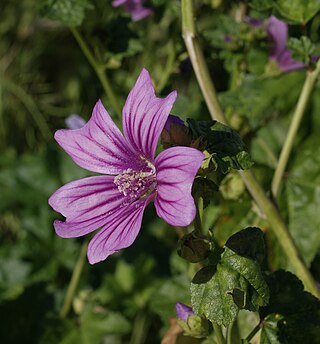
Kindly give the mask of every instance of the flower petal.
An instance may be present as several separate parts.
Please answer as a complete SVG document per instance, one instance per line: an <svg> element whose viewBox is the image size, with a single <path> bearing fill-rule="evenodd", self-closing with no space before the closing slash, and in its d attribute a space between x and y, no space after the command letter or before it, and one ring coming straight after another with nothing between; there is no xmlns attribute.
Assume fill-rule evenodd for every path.
<svg viewBox="0 0 320 344"><path fill-rule="evenodd" d="M196 210L193 198L191 194L192 185L195 177L204 157L203 153L193 148L185 147L174 147L165 150L159 154L155 161L157 173L157 196L155 200L155 205L158 216L164 219L165 221L174 226L187 226L192 222L196 214Z"/></svg>
<svg viewBox="0 0 320 344"><path fill-rule="evenodd" d="M271 41L272 41L273 45L270 52L270 57L273 58L277 59L285 48L286 48L288 37L288 25L275 17L276 16L270 16L267 26L267 32Z"/></svg>
<svg viewBox="0 0 320 344"><path fill-rule="evenodd" d="M86 178L69 183L60 188L49 198L49 203L52 208L66 217L66 222L58 221L53 222L55 229L58 235L64 237L76 237L84 235L102 226L106 223L108 217L126 204L126 200L122 193L118 191L117 187L114 183L114 176L96 176Z"/></svg>
<svg viewBox="0 0 320 344"><path fill-rule="evenodd" d="M194 315L192 308L182 303L178 302L177 304L176 302L176 312L177 318L179 318L182 320L187 321L187 320L190 315Z"/></svg>
<svg viewBox="0 0 320 344"><path fill-rule="evenodd" d="M119 250L130 246L136 238L139 232L145 207L151 200L151 196L144 202L136 202L124 208L108 218L108 222L92 239L89 244L87 254L90 264L94 264L106 259L109 256Z"/></svg>
<svg viewBox="0 0 320 344"><path fill-rule="evenodd" d="M123 109L123 129L126 138L136 151L144 155L148 160L153 160L156 148L160 135L177 95L176 91L171 92L166 98L162 99L155 96L155 93L150 76L147 70L143 69L134 86L129 94Z"/></svg>
<svg viewBox="0 0 320 344"><path fill-rule="evenodd" d="M143 7L142 5L138 5L140 6L135 6L137 7L132 10L128 12L131 12L132 18L133 21L136 22L143 19L148 16L152 14L153 12L151 9Z"/></svg>
<svg viewBox="0 0 320 344"><path fill-rule="evenodd" d="M130 148L120 132L105 109L99 100L94 108L91 118L84 127L74 130L66 129L58 130L55 134L55 139L60 145L71 157L78 165L90 171L107 174L117 174L122 172L128 168L140 168L139 161L140 161Z"/></svg>
<svg viewBox="0 0 320 344"><path fill-rule="evenodd" d="M288 72L296 70L305 68L307 66L301 61L297 61L292 58L292 52L287 49L285 49L278 58L277 61L279 69L283 72Z"/></svg>

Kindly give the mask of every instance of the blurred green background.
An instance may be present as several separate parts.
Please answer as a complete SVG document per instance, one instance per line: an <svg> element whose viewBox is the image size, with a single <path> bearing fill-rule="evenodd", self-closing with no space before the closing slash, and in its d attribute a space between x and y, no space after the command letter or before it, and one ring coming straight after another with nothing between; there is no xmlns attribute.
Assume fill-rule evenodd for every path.
<svg viewBox="0 0 320 344"><path fill-rule="evenodd" d="M189 304L189 281L197 268L180 259L176 252L178 238L181 234L156 217L152 205L146 211L140 234L133 246L93 267L86 260L67 318L59 316L72 273L81 253L84 239L62 239L55 235L52 223L59 216L50 209L47 202L49 196L64 183L90 175L87 171L78 168L52 138L55 131L66 126L64 119L75 112L87 120L97 99L101 98L109 112L119 124L117 106L121 109L127 95L143 66L149 70L158 94L162 96L177 88L179 96L172 112L184 118L210 119L194 76L181 35L180 1L152 0L144 3L155 11L151 17L135 23L122 8L113 9L111 1L99 0L40 1L32 0L2 0L0 15L0 311L1 343L105 343L123 343L138 344L159 342L169 326L169 319L175 316L174 304L179 301ZM252 34L247 24L238 19L239 1L197 1L198 24L201 42L225 113L246 142L255 162L255 169L264 186L268 189L290 118L305 77L305 70L276 76L265 75L265 67L268 61L268 47L265 35L257 32ZM320 207L320 147L318 138L320 94L317 84L298 137L281 192L280 206L304 256L319 279L319 265L316 256L320 246L318 211ZM290 268L275 239L268 231L268 225L260 219L240 180L232 173L223 183L222 192L215 195L206 213L205 226L214 228L218 242L223 244L230 235L248 225L259 225L266 231L269 251L268 263L271 270L280 267ZM68 26L75 26L104 71L116 101L111 100ZM294 25L289 34L298 37L306 33L318 47L320 15L316 15L306 26ZM265 19L272 13L270 9L260 10L247 6L242 14ZM225 34L232 35L239 44L231 45L224 40Z"/></svg>

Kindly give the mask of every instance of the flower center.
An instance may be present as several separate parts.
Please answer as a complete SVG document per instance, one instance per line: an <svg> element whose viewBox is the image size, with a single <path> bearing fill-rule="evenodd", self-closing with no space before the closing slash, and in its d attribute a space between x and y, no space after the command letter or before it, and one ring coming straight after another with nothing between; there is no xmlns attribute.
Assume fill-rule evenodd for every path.
<svg viewBox="0 0 320 344"><path fill-rule="evenodd" d="M150 171L146 172L142 171L134 171L133 169L129 168L122 173L118 175L114 178L114 183L116 184L119 191L121 193L125 196L131 199L136 199L147 196L152 193L155 188L156 184L155 170L154 166L149 163L147 167L150 167Z"/></svg>

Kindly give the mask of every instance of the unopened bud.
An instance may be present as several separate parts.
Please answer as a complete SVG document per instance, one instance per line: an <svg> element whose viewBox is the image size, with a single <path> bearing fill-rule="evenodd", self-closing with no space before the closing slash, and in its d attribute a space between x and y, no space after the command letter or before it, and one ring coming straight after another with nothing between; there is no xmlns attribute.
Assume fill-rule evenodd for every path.
<svg viewBox="0 0 320 344"><path fill-rule="evenodd" d="M179 117L173 115L169 115L167 121L161 134L161 142L165 149L167 148L175 146L190 146L192 139L190 134L189 129Z"/></svg>
<svg viewBox="0 0 320 344"><path fill-rule="evenodd" d="M193 232L185 235L180 241L180 247L178 250L178 254L183 258L193 263L199 262L205 259L209 256L211 252L212 244L206 237L202 237L198 236Z"/></svg>

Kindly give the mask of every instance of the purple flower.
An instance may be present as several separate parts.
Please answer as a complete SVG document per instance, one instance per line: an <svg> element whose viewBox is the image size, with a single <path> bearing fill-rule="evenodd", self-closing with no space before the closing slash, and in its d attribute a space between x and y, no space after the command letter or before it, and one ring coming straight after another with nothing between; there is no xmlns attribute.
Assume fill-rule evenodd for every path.
<svg viewBox="0 0 320 344"><path fill-rule="evenodd" d="M55 134L55 139L79 166L94 172L104 174L74 181L63 186L50 197L49 203L54 210L61 213L66 218L65 222L58 220L54 222L55 231L59 236L67 238L82 236L102 227L89 243L87 255L91 264L101 261L120 249L130 246L136 238L140 229L144 210L150 202L154 201L157 215L173 226L187 226L193 221L196 211L191 192L192 183L204 156L202 152L190 147L174 147L163 151L155 158L155 151L160 135L177 95L175 90L163 99L156 97L149 73L144 68L129 95L123 109L123 123L124 137L99 100L95 106L91 117L84 127L75 130L67 129L58 130Z"/></svg>
<svg viewBox="0 0 320 344"><path fill-rule="evenodd" d="M73 129L79 129L83 127L86 123L86 122L83 118L76 114L71 114L73 115L68 116L65 121L68 128Z"/></svg>
<svg viewBox="0 0 320 344"><path fill-rule="evenodd" d="M276 62L279 68L283 72L287 72L304 68L307 66L302 62L300 61L295 61L292 57L292 52L288 50L287 46L288 34L288 25L278 19L274 16L271 16L268 21L267 26L267 33L272 43L272 47L270 51L270 59Z"/></svg>
<svg viewBox="0 0 320 344"><path fill-rule="evenodd" d="M130 13L133 21L138 21L148 16L152 13L152 10L148 8L143 7L143 4L144 0L113 0L112 5L113 7L125 6L126 11Z"/></svg>
<svg viewBox="0 0 320 344"><path fill-rule="evenodd" d="M182 303L176 303L176 312L177 318L178 318L182 320L187 321L187 320L190 315L194 315L192 308Z"/></svg>

